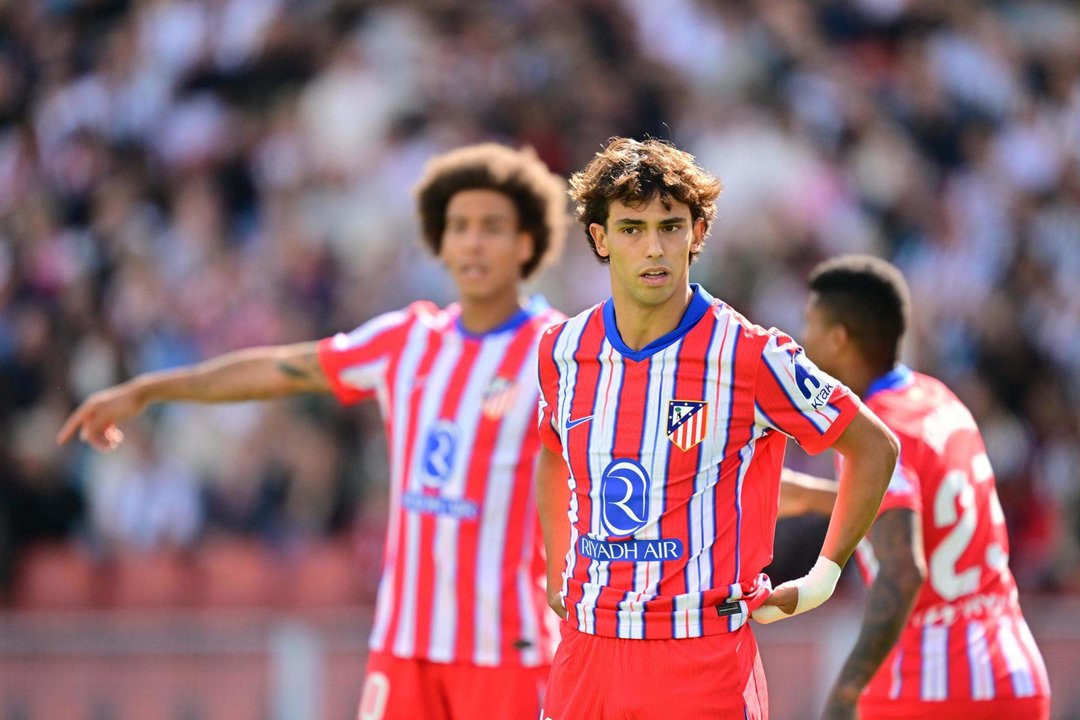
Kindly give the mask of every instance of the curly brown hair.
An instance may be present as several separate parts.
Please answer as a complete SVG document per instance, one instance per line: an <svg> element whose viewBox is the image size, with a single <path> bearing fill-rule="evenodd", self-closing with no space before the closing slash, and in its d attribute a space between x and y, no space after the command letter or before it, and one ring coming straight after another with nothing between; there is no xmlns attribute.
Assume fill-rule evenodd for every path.
<svg viewBox="0 0 1080 720"><path fill-rule="evenodd" d="M620 201L632 207L647 205L658 193L665 203L671 199L688 205L693 220L704 220L706 237L716 212L715 202L722 190L721 182L697 165L694 156L663 140L651 139L640 141L622 137L609 139L606 147L595 155L585 168L570 178L570 196L576 204L576 217L582 223L590 246L599 261L606 264L610 260L599 255L589 228L592 223L606 225L611 201ZM691 262L696 258L697 252L691 254Z"/></svg>
<svg viewBox="0 0 1080 720"><path fill-rule="evenodd" d="M422 177L414 189L421 221L423 240L432 252L439 255L446 224L446 209L453 196L460 191L475 189L488 189L500 192L512 200L517 210L519 227L532 237L534 253L521 269L522 278L529 278L539 267L557 259L564 242L567 222L566 184L563 179L553 174L532 149L527 147L517 150L493 142L462 147L439 155L428 162Z"/></svg>

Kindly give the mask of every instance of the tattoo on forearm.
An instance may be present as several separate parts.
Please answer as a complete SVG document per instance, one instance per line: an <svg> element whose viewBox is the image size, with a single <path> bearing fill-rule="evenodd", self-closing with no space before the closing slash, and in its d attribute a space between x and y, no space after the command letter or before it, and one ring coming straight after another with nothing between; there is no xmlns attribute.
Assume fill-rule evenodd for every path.
<svg viewBox="0 0 1080 720"><path fill-rule="evenodd" d="M291 377L299 379L308 379L310 376L307 370L292 363L285 361L278 361L278 367L281 372Z"/></svg>
<svg viewBox="0 0 1080 720"><path fill-rule="evenodd" d="M837 686L864 687L879 668L899 636L916 598L921 584L915 560L921 552L921 543L917 535L919 531L916 514L907 510L894 510L885 513L876 521L871 531L871 538L879 563L879 572L870 589L860 635L838 678Z"/></svg>

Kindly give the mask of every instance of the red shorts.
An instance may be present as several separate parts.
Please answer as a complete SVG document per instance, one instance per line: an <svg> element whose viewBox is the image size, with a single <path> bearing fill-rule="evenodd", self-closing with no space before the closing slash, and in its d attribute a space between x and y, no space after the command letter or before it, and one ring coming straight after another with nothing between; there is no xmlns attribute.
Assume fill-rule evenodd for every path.
<svg viewBox="0 0 1080 720"><path fill-rule="evenodd" d="M1046 720L1050 717L1048 696L1026 698L1010 698L980 701L968 700L953 700L926 702L875 700L860 699L858 710L860 720L937 720L945 717L949 720Z"/></svg>
<svg viewBox="0 0 1080 720"><path fill-rule="evenodd" d="M542 716L543 720L626 720L633 717L655 720L768 720L768 706L765 679L756 642L749 627L745 626L736 631L699 638L655 640L622 639L584 634L563 623L561 627L562 639L553 664Z"/></svg>
<svg viewBox="0 0 1080 720"><path fill-rule="evenodd" d="M485 667L443 664L422 660L397 658L387 653L373 652L369 655L357 720L471 720L475 718L498 718L534 720L538 715L549 670L547 666L533 668L519 667Z"/></svg>

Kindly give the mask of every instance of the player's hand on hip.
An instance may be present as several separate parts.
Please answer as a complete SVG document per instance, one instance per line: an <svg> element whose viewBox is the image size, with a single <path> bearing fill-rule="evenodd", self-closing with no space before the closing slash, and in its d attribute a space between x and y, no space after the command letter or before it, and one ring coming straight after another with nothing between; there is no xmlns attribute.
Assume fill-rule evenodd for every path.
<svg viewBox="0 0 1080 720"><path fill-rule="evenodd" d="M553 588L549 587L547 594L547 601L550 608L562 619L566 619L567 613L561 594L561 589L558 587Z"/></svg>
<svg viewBox="0 0 1080 720"><path fill-rule="evenodd" d="M777 587L766 601L752 613L752 619L765 624L797 615L817 607L828 599L832 594L841 571L841 567L828 558L820 556L808 575L796 580L786 582Z"/></svg>
<svg viewBox="0 0 1080 720"><path fill-rule="evenodd" d="M136 416L145 408L145 402L139 398L137 392L128 385L119 385L93 394L76 409L67 419L55 438L60 445L66 442L78 432L79 438L99 451L115 450L123 439L123 433L118 429L117 424Z"/></svg>

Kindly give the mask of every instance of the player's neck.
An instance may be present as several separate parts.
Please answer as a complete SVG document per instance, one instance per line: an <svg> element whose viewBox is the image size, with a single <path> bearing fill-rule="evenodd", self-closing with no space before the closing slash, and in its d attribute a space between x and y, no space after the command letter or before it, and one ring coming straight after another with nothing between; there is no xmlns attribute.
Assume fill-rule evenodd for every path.
<svg viewBox="0 0 1080 720"><path fill-rule="evenodd" d="M504 324L518 312L526 306L526 302L519 293L519 288L515 286L507 292L502 293L497 297L480 300L463 297L459 300L461 311L461 325L470 333L480 335L488 332Z"/></svg>
<svg viewBox="0 0 1080 720"><path fill-rule="evenodd" d="M859 397L864 397L872 383L884 373L871 367L863 362L850 362L843 372L844 378L842 382Z"/></svg>
<svg viewBox="0 0 1080 720"><path fill-rule="evenodd" d="M617 330L622 340L629 348L635 351L640 350L652 342L675 330L678 326L693 296L693 292L688 283L683 291L677 291L664 303L654 306L647 306L636 303L628 293L620 292L617 287L613 287L613 298Z"/></svg>

